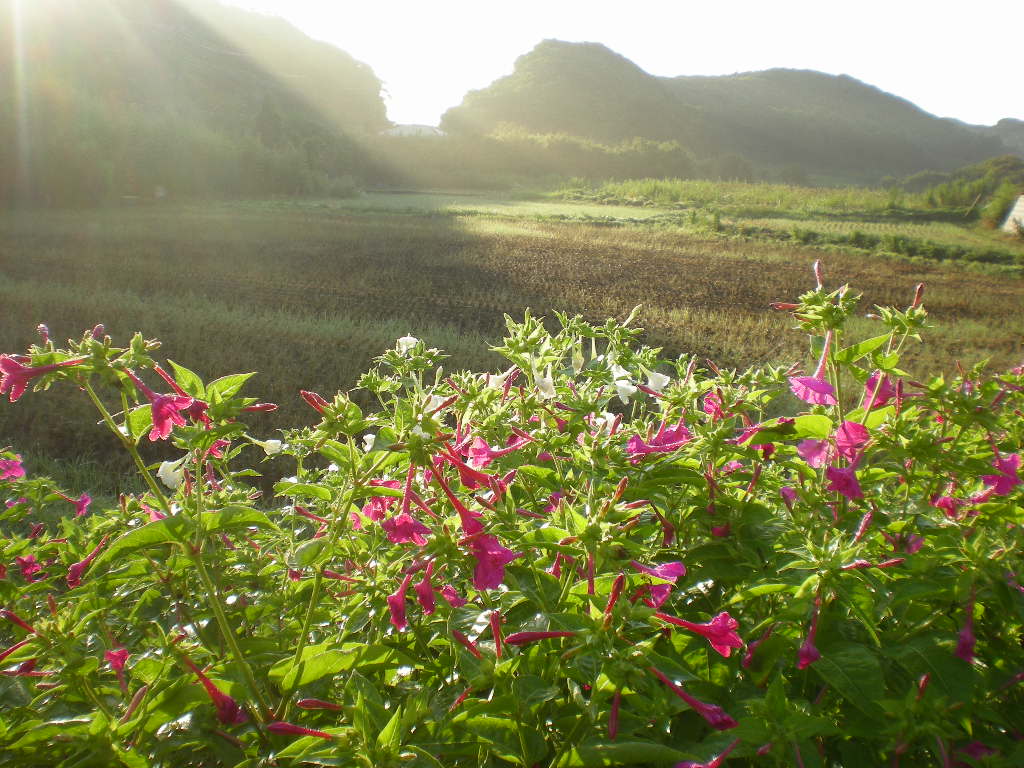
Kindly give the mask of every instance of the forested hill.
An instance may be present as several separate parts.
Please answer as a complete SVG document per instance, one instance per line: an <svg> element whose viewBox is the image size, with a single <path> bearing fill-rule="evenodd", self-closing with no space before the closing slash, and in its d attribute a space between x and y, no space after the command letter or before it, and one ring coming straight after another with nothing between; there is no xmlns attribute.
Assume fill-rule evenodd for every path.
<svg viewBox="0 0 1024 768"><path fill-rule="evenodd" d="M330 45L315 42L284 21L201 0L0 0L0 176L0 203L19 195L35 202L72 203L129 195L144 197L161 188L171 195L285 193L308 191L359 169L364 160L355 137L388 126L379 81L370 68Z"/></svg>
<svg viewBox="0 0 1024 768"><path fill-rule="evenodd" d="M547 40L516 61L514 72L484 89L468 93L462 104L447 111L441 124L447 131L485 134L510 125L535 133L565 133L607 142L641 137L660 140L675 140L699 157L738 155L764 170L792 167L811 175L860 181L930 169L946 170L1018 149L993 129L971 127L930 115L911 103L852 78L798 70L772 70L715 77L657 77L648 74L627 59L598 44Z"/></svg>

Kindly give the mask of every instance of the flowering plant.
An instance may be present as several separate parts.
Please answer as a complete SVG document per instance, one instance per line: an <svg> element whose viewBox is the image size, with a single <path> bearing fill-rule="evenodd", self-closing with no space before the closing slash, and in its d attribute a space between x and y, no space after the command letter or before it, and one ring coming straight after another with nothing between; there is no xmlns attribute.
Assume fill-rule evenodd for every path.
<svg viewBox="0 0 1024 768"><path fill-rule="evenodd" d="M240 395L249 374L208 381L175 362L166 370L152 358L158 345L139 336L121 349L99 327L60 350L47 338L24 354L0 356L0 389L12 401L61 381L79 387L135 462L148 490L99 509L25 473L19 454L0 455L2 576L0 758L9 763L163 765L681 765L1020 765L1024 754L1021 552L1024 370L910 382L899 367L902 348L926 326L919 289L908 309L879 308L880 335L854 342L844 330L858 300L845 286L827 291L819 271L817 288L780 308L811 338L812 374L769 366L738 373L685 357L669 361L641 343L630 319L597 327L562 314L555 334L533 316L514 322L497 350L510 364L502 374L442 373L440 352L407 335L357 382L379 405L368 413L347 394L302 393L314 423L269 440L251 435L240 418L274 406ZM294 472L262 499L247 481L267 456L290 457ZM137 449L141 441L169 441L178 458L148 466Z"/></svg>

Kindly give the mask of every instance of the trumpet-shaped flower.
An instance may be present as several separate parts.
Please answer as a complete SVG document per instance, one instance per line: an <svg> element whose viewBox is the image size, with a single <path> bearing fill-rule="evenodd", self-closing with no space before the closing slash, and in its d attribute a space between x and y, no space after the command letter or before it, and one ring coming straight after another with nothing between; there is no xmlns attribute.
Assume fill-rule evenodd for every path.
<svg viewBox="0 0 1024 768"><path fill-rule="evenodd" d="M477 560L473 578L474 586L479 590L496 588L503 582L505 565L522 556L522 553L512 551L502 546L494 535L477 535L471 538L469 545L472 554Z"/></svg>
<svg viewBox="0 0 1024 768"><path fill-rule="evenodd" d="M26 474L21 461L21 456L18 456L14 459L0 459L0 480L12 480L24 477Z"/></svg>
<svg viewBox="0 0 1024 768"><path fill-rule="evenodd" d="M215 707L219 721L226 725L243 723L248 719L246 713L232 697L224 693L189 659L186 657L182 660L199 679Z"/></svg>
<svg viewBox="0 0 1024 768"><path fill-rule="evenodd" d="M643 600L648 605L658 610L666 602L677 579L686 574L685 565L679 561L671 562L652 567L645 566L635 560L631 563L636 570L668 583L661 583L648 585L644 588L650 596Z"/></svg>
<svg viewBox="0 0 1024 768"><path fill-rule="evenodd" d="M852 467L841 468L831 466L826 469L826 476L830 483L826 486L827 490L835 491L845 496L850 500L854 500L863 498L863 493L857 479L855 471Z"/></svg>
<svg viewBox="0 0 1024 768"><path fill-rule="evenodd" d="M868 379L865 385L865 397L867 398L866 409L883 407L891 400L896 397L897 392L890 382L888 375L881 374L879 371L875 371Z"/></svg>
<svg viewBox="0 0 1024 768"><path fill-rule="evenodd" d="M735 739L720 753L706 762L683 761L676 764L674 768L719 768L728 756L740 743L741 739Z"/></svg>
<svg viewBox="0 0 1024 768"><path fill-rule="evenodd" d="M997 469L997 474L983 475L982 480L985 485L990 488L995 495L1008 495L1014 487L1022 483L1018 473L1021 462L1021 454L1012 454L1004 458L996 456L991 465Z"/></svg>
<svg viewBox="0 0 1024 768"><path fill-rule="evenodd" d="M397 631L404 631L408 625L406 615L405 598L406 592L411 582L413 575L407 573L398 588L395 592L387 596L386 600L389 608L391 622Z"/></svg>
<svg viewBox="0 0 1024 768"><path fill-rule="evenodd" d="M867 428L860 423L848 421L843 421L836 431L835 436L835 442L839 455L851 462L854 461L864 446L870 439L870 434Z"/></svg>
<svg viewBox="0 0 1024 768"><path fill-rule="evenodd" d="M828 440L822 440L806 439L797 444L797 452L799 456L805 460L810 467L815 468L821 468L828 464L831 458L832 452L831 445Z"/></svg>
<svg viewBox="0 0 1024 768"><path fill-rule="evenodd" d="M706 638L714 650L724 657L729 657L733 648L740 648L744 645L742 640L735 631L740 624L726 612L721 612L707 623L695 623L662 613L655 613L656 617L671 624L682 627Z"/></svg>
<svg viewBox="0 0 1024 768"><path fill-rule="evenodd" d="M69 588L75 588L81 584L81 577L98 555L108 540L109 536L104 536L98 545L81 561L75 563L69 567L66 579Z"/></svg>
<svg viewBox="0 0 1024 768"><path fill-rule="evenodd" d="M671 680L657 668L652 666L648 669L663 683L703 718L713 728L717 730L727 730L737 727L738 723L719 706L700 701L688 693L680 686Z"/></svg>
<svg viewBox="0 0 1024 768"><path fill-rule="evenodd" d="M68 360L53 364L40 366L28 366L11 356L7 355L0 355L0 395L9 393L9 402L15 402L23 395L32 380L65 367L77 365L85 362L85 358Z"/></svg>
<svg viewBox="0 0 1024 768"><path fill-rule="evenodd" d="M381 522L381 526L386 532L389 540L393 543L413 543L419 546L424 546L427 542L425 535L432 533L431 529L406 512L402 512L398 515Z"/></svg>

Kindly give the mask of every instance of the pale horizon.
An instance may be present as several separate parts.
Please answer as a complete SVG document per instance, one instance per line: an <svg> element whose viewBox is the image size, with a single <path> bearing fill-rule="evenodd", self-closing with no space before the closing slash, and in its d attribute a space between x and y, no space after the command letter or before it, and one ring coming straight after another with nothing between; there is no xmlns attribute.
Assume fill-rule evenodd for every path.
<svg viewBox="0 0 1024 768"><path fill-rule="evenodd" d="M285 19L314 39L331 43L370 67L383 82L383 94L391 122L437 125L444 111L461 103L465 94L512 72L515 60L545 39L601 43L655 76L721 75L778 68L813 70L835 75L844 74L911 102L929 113L978 125L992 125L1004 118L1024 119L1024 96L1006 86L1021 67L1016 24L1006 22L1017 4L1001 0L986 5L987 14L965 13L962 6L937 7L933 3L868 0L856 6L789 0L771 5L743 0L721 7L678 1L637 0L625 16L620 5L607 2L542 2L527 0L511 5L453 0L432 5L396 0L360 7L314 0L220 0L226 3Z"/></svg>

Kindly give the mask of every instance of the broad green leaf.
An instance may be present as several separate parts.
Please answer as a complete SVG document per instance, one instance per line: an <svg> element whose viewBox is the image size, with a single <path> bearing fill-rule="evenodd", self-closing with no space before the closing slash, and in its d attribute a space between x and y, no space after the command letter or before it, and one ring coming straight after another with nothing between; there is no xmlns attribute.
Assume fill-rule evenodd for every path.
<svg viewBox="0 0 1024 768"><path fill-rule="evenodd" d="M677 763L682 761L699 759L693 754L680 751L662 744L637 741L617 741L615 742L588 742L575 747L565 754L557 764L557 768L588 768L606 766Z"/></svg>
<svg viewBox="0 0 1024 768"><path fill-rule="evenodd" d="M794 437L802 438L825 439L833 432L833 422L826 416L819 414L805 414L794 419L793 425L795 429Z"/></svg>
<svg viewBox="0 0 1024 768"><path fill-rule="evenodd" d="M135 439L136 443L152 428L152 406L148 403L129 412L125 425L128 430L130 435Z"/></svg>
<svg viewBox="0 0 1024 768"><path fill-rule="evenodd" d="M886 343L890 339L890 334L883 335L871 338L845 348L835 353L834 357L837 362L849 364L855 362L866 355L874 351Z"/></svg>
<svg viewBox="0 0 1024 768"><path fill-rule="evenodd" d="M795 591L799 588L793 584L775 583L759 585L742 590L733 595L728 602L729 605L735 604L754 597L786 591Z"/></svg>
<svg viewBox="0 0 1024 768"><path fill-rule="evenodd" d="M327 557L329 541L326 537L312 539L304 542L296 548L289 559L289 563L290 567L298 569L305 568L315 564Z"/></svg>
<svg viewBox="0 0 1024 768"><path fill-rule="evenodd" d="M204 399L206 395L201 378L196 373L168 358L168 362L171 366L174 372L174 377L180 387L195 398Z"/></svg>
<svg viewBox="0 0 1024 768"><path fill-rule="evenodd" d="M881 710L876 700L884 695L886 688L881 666L877 657L865 646L852 643L840 643L835 645L820 648L821 656L811 667L823 680L852 704L866 714L872 717L880 716Z"/></svg>
<svg viewBox="0 0 1024 768"><path fill-rule="evenodd" d="M229 505L220 510L211 511L203 516L204 529L211 532L231 530L240 528L257 527L276 530L277 526L270 520L264 512L241 505Z"/></svg>
<svg viewBox="0 0 1024 768"><path fill-rule="evenodd" d="M360 643L346 643L340 646L327 644L306 647L298 664L294 664L292 659L286 659L274 665L269 672L270 679L275 682L282 691L289 691L323 678L356 667L382 667L396 666L401 663L397 652L393 649L378 645L368 645Z"/></svg>
<svg viewBox="0 0 1024 768"><path fill-rule="evenodd" d="M131 552L148 547L161 544L185 542L192 530L192 524L182 513L149 523L122 535L113 541L99 556L93 563L90 570L94 572L100 571L110 563Z"/></svg>
<svg viewBox="0 0 1024 768"><path fill-rule="evenodd" d="M255 375L255 371L250 373L230 375L216 379L208 384L206 390L211 399L218 395L220 400L227 400L236 394L242 387L248 379Z"/></svg>
<svg viewBox="0 0 1024 768"><path fill-rule="evenodd" d="M383 729L380 732L377 739L377 744L382 748L386 750L394 750L400 745L404 735L402 726L403 712L403 708L399 706Z"/></svg>
<svg viewBox="0 0 1024 768"><path fill-rule="evenodd" d="M319 485L300 483L281 482L274 485L275 493L280 496L312 497L327 501L332 500L332 492L327 488Z"/></svg>

